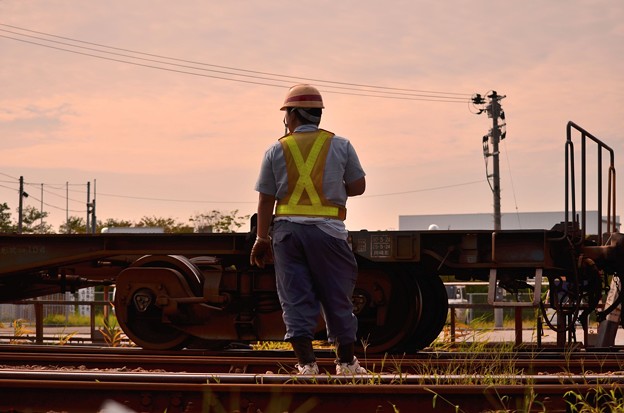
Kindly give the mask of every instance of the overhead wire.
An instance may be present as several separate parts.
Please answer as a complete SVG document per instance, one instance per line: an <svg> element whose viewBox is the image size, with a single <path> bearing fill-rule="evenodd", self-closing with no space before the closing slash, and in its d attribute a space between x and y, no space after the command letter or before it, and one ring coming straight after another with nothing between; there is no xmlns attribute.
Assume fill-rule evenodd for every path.
<svg viewBox="0 0 624 413"><path fill-rule="evenodd" d="M36 196L35 196L29 193L27 200L28 199L38 202L43 205L56 210L66 211L71 212L78 213L82 213L86 212L86 209L82 210L70 209L65 208L67 207L60 207L56 205L51 204L47 202L41 202L43 201ZM0 185L1 188L10 189L12 190L15 189L4 185ZM17 189L16 192L18 192Z"/></svg>
<svg viewBox="0 0 624 413"><path fill-rule="evenodd" d="M20 179L13 176L9 175L5 173L0 172L0 175L10 178L17 181L18 180Z"/></svg>
<svg viewBox="0 0 624 413"><path fill-rule="evenodd" d="M51 195L66 200L81 203L85 201L69 198L66 193L62 195L48 189L46 189L46 186L50 186L49 184L41 183L32 183L24 182L24 186L31 187L38 190L42 189L45 194ZM78 193L85 194L87 193L84 191L77 191L74 190L65 192L74 192ZM80 185L85 185L84 183Z"/></svg>
<svg viewBox="0 0 624 413"><path fill-rule="evenodd" d="M24 187L28 187L38 191L41 189L43 193L61 198L65 200L74 202L79 204L84 203L84 201L70 198L65 195L60 195L52 191L45 189L46 183L33 183L24 181L23 183ZM85 210L69 209L65 206L61 207L47 202L42 202L42 199L34 195L35 191L24 191L27 195L26 199L38 202L43 205L53 209L71 212L78 212L82 213L87 211ZM15 191L19 197L19 179L4 173L0 172L0 174L14 179L16 181L0 181L3 183L12 183L16 184L16 187L12 187L5 185L0 185L0 188L3 188ZM72 185L86 185L84 184L69 184Z"/></svg>
<svg viewBox="0 0 624 413"><path fill-rule="evenodd" d="M438 190L456 187L471 185L484 182L482 180L471 181L462 183L433 187L404 191L388 193L375 194L367 195L362 195L358 198L367 198L387 196L401 195L413 193L425 192Z"/></svg>
<svg viewBox="0 0 624 413"><path fill-rule="evenodd" d="M120 198L155 201L189 203L217 203L240 204L254 204L258 201L215 201L180 199L170 199L164 198L144 197L123 195L104 193L98 193L98 196L104 196ZM367 198L400 195L414 193L433 191L455 187L465 186L483 182L483 180L477 180L455 184L424 188L410 190L397 192L384 193L358 196L358 198Z"/></svg>
<svg viewBox="0 0 624 413"><path fill-rule="evenodd" d="M128 199L144 200L165 202L188 203L206 203L211 204L215 203L238 204L254 204L258 201L222 200L224 201L206 200L180 199L149 197L105 193L99 192L96 196L103 197L110 197ZM432 191L456 187L471 185L484 182L482 180L476 180L455 184L445 185L433 187L423 188L404 191L364 195L363 195L358 198L369 198L387 196L391 196ZM11 189L13 189L2 185L1 184L0 187ZM83 201L72 199L75 202L83 202Z"/></svg>
<svg viewBox="0 0 624 413"><path fill-rule="evenodd" d="M59 207L43 201L36 196L33 195L29 193L28 199L31 199L50 208L58 210L71 212L80 213L85 213L87 209L81 210L68 209L64 207Z"/></svg>
<svg viewBox="0 0 624 413"><path fill-rule="evenodd" d="M521 230L522 226L520 218L520 214L517 200L513 177L512 175L511 166L509 159L508 151L507 146L505 141L503 141L503 145L505 146L505 151L507 167L509 176L512 193L513 196L515 209L518 222L518 225Z"/></svg>
<svg viewBox="0 0 624 413"><path fill-rule="evenodd" d="M414 89L390 87L344 82L323 80L314 78L297 77L293 76L253 70L236 68L235 67L211 64L183 59L175 58L156 54L141 52L129 49L121 48L65 37L6 24L0 23L0 26L10 27L15 29L47 36L105 48L165 59L182 62L202 65L238 71L272 76L277 77L284 77L292 80L296 79L335 84L372 88L392 90L450 95L472 96L471 94L465 93L431 91Z"/></svg>
<svg viewBox="0 0 624 413"><path fill-rule="evenodd" d="M0 37L44 47L91 57L162 70L223 80L255 84L259 85L284 88L288 87L293 80L317 82L319 87L329 89L324 91L330 93L391 99L416 100L455 103L467 103L471 94L463 93L430 91L414 89L389 87L300 77L231 67L181 59L109 46L51 34L0 23L1 26L49 37L97 47L89 47L18 32L14 30L0 29L3 32L40 41L117 57L110 57L65 48L0 34ZM119 59L118 57L171 66L180 68L165 67ZM217 73L213 75L188 71L189 70ZM208 67L221 69L208 69Z"/></svg>
<svg viewBox="0 0 624 413"><path fill-rule="evenodd" d="M113 194L107 193L103 193L99 192L98 196L140 200L157 201L165 202L186 203L191 203L224 204L254 204L258 201L224 201L202 200L178 199L148 197Z"/></svg>

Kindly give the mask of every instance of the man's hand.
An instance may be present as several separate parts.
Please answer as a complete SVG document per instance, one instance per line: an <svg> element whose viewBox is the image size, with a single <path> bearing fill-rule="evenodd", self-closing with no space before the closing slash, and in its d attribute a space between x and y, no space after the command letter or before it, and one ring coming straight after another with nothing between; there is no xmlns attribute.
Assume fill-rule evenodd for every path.
<svg viewBox="0 0 624 413"><path fill-rule="evenodd" d="M271 241L270 237L264 238L257 237L255 242L252 248L250 256L250 264L255 265L263 269L267 263L272 263L273 259L271 247Z"/></svg>

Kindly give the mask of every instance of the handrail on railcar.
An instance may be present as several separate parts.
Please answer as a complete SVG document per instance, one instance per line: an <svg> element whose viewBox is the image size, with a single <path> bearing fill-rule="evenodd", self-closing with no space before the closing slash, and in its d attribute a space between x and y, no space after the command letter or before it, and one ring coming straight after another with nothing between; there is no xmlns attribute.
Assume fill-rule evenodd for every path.
<svg viewBox="0 0 624 413"><path fill-rule="evenodd" d="M586 236L587 186L587 140L589 139L597 144L597 190L598 228L597 235L600 245L604 245L602 226L603 198L603 189L602 174L603 170L602 159L603 149L610 153L610 162L608 170L607 205L607 232L611 233L616 231L615 215L616 205L616 194L615 190L616 174L614 163L614 153L613 149L584 129L570 120L567 125L567 137L565 151L566 155L565 164L565 236L569 235L569 226L570 220L580 228L582 236L577 242L579 244L583 242ZM581 212L580 223L577 215L576 204L576 188L574 162L574 145L572 139L573 129L581 134Z"/></svg>

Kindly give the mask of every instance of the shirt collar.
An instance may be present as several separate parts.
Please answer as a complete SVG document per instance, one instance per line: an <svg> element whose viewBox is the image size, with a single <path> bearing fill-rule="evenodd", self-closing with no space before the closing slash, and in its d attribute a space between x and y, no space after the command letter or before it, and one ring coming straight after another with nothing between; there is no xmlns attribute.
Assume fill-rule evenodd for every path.
<svg viewBox="0 0 624 413"><path fill-rule="evenodd" d="M301 125L297 127L294 131L295 132L307 132L314 131L318 130L318 125L310 124L304 124L306 125Z"/></svg>

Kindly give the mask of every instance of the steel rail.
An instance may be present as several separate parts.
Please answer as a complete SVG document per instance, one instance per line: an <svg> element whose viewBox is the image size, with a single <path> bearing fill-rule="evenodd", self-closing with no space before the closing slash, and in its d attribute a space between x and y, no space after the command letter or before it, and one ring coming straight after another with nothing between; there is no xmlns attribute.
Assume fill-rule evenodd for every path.
<svg viewBox="0 0 624 413"><path fill-rule="evenodd" d="M213 354L197 351L152 353L136 349L94 348L88 349L81 348L28 346L24 349L20 346L0 346L0 363L7 369L11 366L32 365L81 368L162 370L172 372L265 374L268 370L277 373L292 373L296 361L291 352L273 352L269 351ZM405 357L389 356L384 358L374 357L362 357L359 362L373 373L391 373L414 374L422 373L439 374L468 371L493 373L497 372L553 374L559 372L568 374L611 373L624 370L624 353L597 353L576 352L564 354L552 353L545 354L501 353L422 353ZM318 361L320 369L331 373L334 369L332 352L318 352Z"/></svg>
<svg viewBox="0 0 624 413"><path fill-rule="evenodd" d="M307 383L314 384L405 385L427 385L480 384L495 385L508 383L525 386L539 384L561 385L566 384L624 384L624 371L617 374L474 374L443 374L439 375L421 374L398 374L380 373L349 375L337 375L325 372L312 376L305 376L289 374L261 374L162 372L90 371L41 370L1 369L0 380L48 380L51 375L57 380L70 381L118 382L160 383L164 381L168 383L203 384L285 384Z"/></svg>
<svg viewBox="0 0 624 413"><path fill-rule="evenodd" d="M51 353L70 354L126 354L134 356L147 355L155 355L167 357L194 357L198 356L231 357L288 357L293 355L292 350L253 350L247 347L238 349L218 350L212 350L197 348L189 348L182 350L152 350L135 347L87 345L54 345L44 346L33 344L12 344L0 343L0 354L18 353L23 352L45 354ZM490 350L478 351L452 350L448 351L440 350L422 350L416 353L384 356L376 355L368 356L359 354L359 358L377 359L390 358L410 360L435 359L549 359L603 358L624 359L623 347L619 346L598 349L594 351L590 349L575 348L563 349L559 348L519 349L509 350L506 345L502 351L496 346L491 346ZM333 358L333 349L316 348L315 353L319 358Z"/></svg>
<svg viewBox="0 0 624 413"><path fill-rule="evenodd" d="M294 371L295 359L291 357L229 357L217 356L175 357L151 355L91 355L87 358L80 354L55 355L31 353L18 353L10 354L4 353L0 364L6 367L28 364L50 365L67 367L100 368L110 368L166 370L172 372L197 372L261 374L271 371L277 373L288 373ZM361 364L373 373L390 372L400 372L408 374L425 371L442 375L446 371L464 371L470 368L474 371L482 370L495 371L506 370L530 372L553 373L559 372L580 374L584 372L601 373L611 373L624 370L624 360L620 358L577 358L564 361L560 359L502 359L498 360L486 359L474 359L449 358L445 359L422 359L394 360L373 359L361 360ZM332 359L317 359L321 371L331 372L335 367Z"/></svg>
<svg viewBox="0 0 624 413"><path fill-rule="evenodd" d="M275 375L273 383L258 383L259 375L212 376L210 382L207 375L150 375L148 380L144 374L112 374L29 372L3 372L0 376L0 409L10 408L14 411L43 409L76 412L94 411L108 400L114 400L135 411L200 412L288 412L303 411L310 412L345 411L398 412L421 411L462 412L468 413L524 407L523 411L542 411L542 405L549 412L564 412L575 394L587 394L598 387L621 394L618 380L597 384L588 383L584 375L579 383L529 383L525 385L460 384L456 383L400 384L358 384L345 377L343 383L318 383L310 379L294 381L292 376Z"/></svg>

